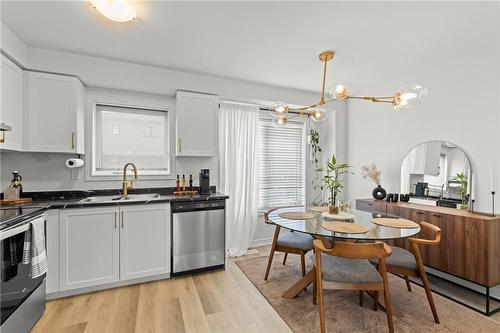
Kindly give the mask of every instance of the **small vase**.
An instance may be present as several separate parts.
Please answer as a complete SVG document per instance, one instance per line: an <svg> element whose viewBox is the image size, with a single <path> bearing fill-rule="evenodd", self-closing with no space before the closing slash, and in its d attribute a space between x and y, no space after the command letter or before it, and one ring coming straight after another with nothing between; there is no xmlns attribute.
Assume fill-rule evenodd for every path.
<svg viewBox="0 0 500 333"><path fill-rule="evenodd" d="M386 196L387 194L385 189L380 186L382 185L378 185L374 190L373 188L372 194L373 198L377 200L383 200Z"/></svg>
<svg viewBox="0 0 500 333"><path fill-rule="evenodd" d="M339 207L337 206L329 206L328 208L329 214L337 215L339 212Z"/></svg>

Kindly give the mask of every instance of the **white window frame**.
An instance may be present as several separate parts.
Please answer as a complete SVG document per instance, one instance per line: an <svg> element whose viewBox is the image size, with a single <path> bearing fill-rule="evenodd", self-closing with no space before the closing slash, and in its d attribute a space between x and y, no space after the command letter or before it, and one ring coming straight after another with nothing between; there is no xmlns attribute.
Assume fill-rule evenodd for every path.
<svg viewBox="0 0 500 333"><path fill-rule="evenodd" d="M308 180L308 152L307 133L308 129L307 122L307 118L300 116L298 116L291 119L287 121L291 123L297 122L295 123L302 123L303 128L302 135L302 143L303 141L302 151L303 161L302 159L303 181L302 185L303 191L303 201L305 206L307 204L308 196L308 186L307 188ZM261 111L259 115L259 122L261 118L265 118L271 120L275 119L269 112L265 111ZM259 211L259 215L262 215L265 211L258 207ZM259 203L260 205L260 198ZM260 189L260 183L259 186Z"/></svg>
<svg viewBox="0 0 500 333"><path fill-rule="evenodd" d="M174 101L173 97L114 90L108 89L90 88L86 94L86 112L85 133L86 153L85 157L86 171L86 181L95 181L122 180L122 174L96 174L94 162L96 151L96 128L96 119L97 105L105 105L167 112L166 121L168 142L167 147L169 160L168 167L168 174L156 175L143 175L139 174L140 180L166 180L175 179L176 162L174 141L173 137L175 133L175 114Z"/></svg>

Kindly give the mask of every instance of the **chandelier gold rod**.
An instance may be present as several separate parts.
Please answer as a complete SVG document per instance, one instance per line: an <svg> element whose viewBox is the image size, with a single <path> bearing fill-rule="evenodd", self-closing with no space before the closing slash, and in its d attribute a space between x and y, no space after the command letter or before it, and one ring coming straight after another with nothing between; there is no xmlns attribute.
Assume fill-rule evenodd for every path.
<svg viewBox="0 0 500 333"><path fill-rule="evenodd" d="M320 100L318 104L319 105L324 105L325 103L324 95L325 93L326 78L327 68L327 64L328 60L326 59L325 58L324 63L323 77L322 88L322 92Z"/></svg>
<svg viewBox="0 0 500 333"><path fill-rule="evenodd" d="M346 99L352 99L365 100L378 103L394 103L394 96L384 96L380 97L366 96L347 96ZM336 101L339 99L335 99L325 100L323 98L323 104L320 104L320 103L307 106L299 108L288 108L288 112L290 113L299 114L303 114L308 112L303 112L314 108L315 108L321 105L328 104L332 102Z"/></svg>

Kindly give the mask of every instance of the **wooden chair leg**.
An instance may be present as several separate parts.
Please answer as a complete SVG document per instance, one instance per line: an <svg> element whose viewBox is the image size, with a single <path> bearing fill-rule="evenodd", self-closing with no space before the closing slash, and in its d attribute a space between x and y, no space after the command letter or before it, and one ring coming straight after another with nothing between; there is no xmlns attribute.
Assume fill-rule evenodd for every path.
<svg viewBox="0 0 500 333"><path fill-rule="evenodd" d="M273 248L270 253L270 254L267 267L266 272L264 279L266 282L268 279L268 277L270 270L273 259L274 253L275 252Z"/></svg>
<svg viewBox="0 0 500 333"><path fill-rule="evenodd" d="M286 263L288 252L285 252L284 258L283 261L283 265L287 264Z"/></svg>
<svg viewBox="0 0 500 333"><path fill-rule="evenodd" d="M376 311L377 311L378 307L379 291L375 291L374 294L373 302L374 300L373 306L373 310Z"/></svg>
<svg viewBox="0 0 500 333"><path fill-rule="evenodd" d="M305 267L305 253L303 252L302 251L300 255L301 257L301 262L302 276L305 276L306 272Z"/></svg>
<svg viewBox="0 0 500 333"><path fill-rule="evenodd" d="M267 281L271 266L275 250L276 250L276 246L280 231L280 227L278 226L276 226L273 238L273 242L272 242L270 254L267 267L265 276L264 280Z"/></svg>
<svg viewBox="0 0 500 333"><path fill-rule="evenodd" d="M321 333L325 333L326 331L324 313L324 309L323 292L321 278L320 274L316 274L317 280L318 295L319 301L319 309L320 325Z"/></svg>
<svg viewBox="0 0 500 333"><path fill-rule="evenodd" d="M412 290L408 276L405 275L404 278L405 279L407 288L409 292L412 292Z"/></svg>
<svg viewBox="0 0 500 333"><path fill-rule="evenodd" d="M359 305L362 306L363 306L363 302L364 294L363 290L360 290L359 293Z"/></svg>
<svg viewBox="0 0 500 333"><path fill-rule="evenodd" d="M313 305L316 305L317 302L316 302L318 290L317 286L316 275L313 280ZM314 266L314 271L316 271L316 269Z"/></svg>
<svg viewBox="0 0 500 333"><path fill-rule="evenodd" d="M440 323L439 319L435 305L430 287L426 273L424 268L417 264L417 268L425 290L429 304L431 308L435 322L438 324Z"/></svg>
<svg viewBox="0 0 500 333"><path fill-rule="evenodd" d="M392 307L390 298L390 294L387 273L385 263L381 260L382 264L379 264L380 272L382 276L383 280L384 290L384 301L387 318L389 330L390 333L394 333L394 329L392 313Z"/></svg>

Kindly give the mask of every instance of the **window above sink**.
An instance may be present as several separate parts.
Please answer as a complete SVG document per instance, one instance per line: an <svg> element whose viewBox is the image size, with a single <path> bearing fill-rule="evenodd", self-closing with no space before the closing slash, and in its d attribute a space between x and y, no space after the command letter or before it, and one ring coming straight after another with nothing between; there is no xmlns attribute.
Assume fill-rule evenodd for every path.
<svg viewBox="0 0 500 333"><path fill-rule="evenodd" d="M171 137L174 133L173 123L175 118L172 107L173 101L167 97L104 89L90 88L87 97L87 138L86 147L90 148L90 153L86 155L86 180L121 180L123 176L123 168L126 163L131 162L135 164L138 170L139 180L171 179L175 177L175 162Z"/></svg>

